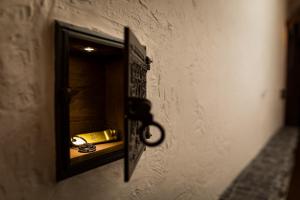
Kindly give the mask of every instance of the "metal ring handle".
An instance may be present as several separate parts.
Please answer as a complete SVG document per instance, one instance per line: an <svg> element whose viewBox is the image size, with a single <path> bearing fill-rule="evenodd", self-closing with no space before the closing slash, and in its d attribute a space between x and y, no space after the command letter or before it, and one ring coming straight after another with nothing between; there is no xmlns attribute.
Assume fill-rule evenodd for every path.
<svg viewBox="0 0 300 200"><path fill-rule="evenodd" d="M164 140L165 138L165 131L163 127L158 123L154 121L147 123L143 123L141 127L140 128L140 132L139 137L140 135L140 140L147 146L152 147L160 145ZM151 142L147 141L147 136L145 134L145 129L149 126L153 126L157 127L160 131L160 137L157 141Z"/></svg>

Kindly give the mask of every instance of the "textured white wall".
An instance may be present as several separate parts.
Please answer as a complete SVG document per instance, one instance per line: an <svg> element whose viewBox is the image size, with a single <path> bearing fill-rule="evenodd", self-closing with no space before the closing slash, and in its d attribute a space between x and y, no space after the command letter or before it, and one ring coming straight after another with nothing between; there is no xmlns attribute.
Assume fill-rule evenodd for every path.
<svg viewBox="0 0 300 200"><path fill-rule="evenodd" d="M5 0L0 2L0 176L0 199L6 200L17 199L82 200L111 199L172 199L183 200L192 199L211 200L216 199L248 162L255 156L271 135L277 131L282 124L283 112L283 102L279 97L280 89L284 88L285 27L285 8L283 0L130 0ZM55 184L54 103L54 33L53 20L57 19L95 30L99 30L122 38L123 25L129 25L143 44L147 46L149 55L154 61L148 77L148 97L153 101L155 117L164 124L168 134L165 143L158 148L146 150L130 183L123 183L123 163L118 161Z"/></svg>

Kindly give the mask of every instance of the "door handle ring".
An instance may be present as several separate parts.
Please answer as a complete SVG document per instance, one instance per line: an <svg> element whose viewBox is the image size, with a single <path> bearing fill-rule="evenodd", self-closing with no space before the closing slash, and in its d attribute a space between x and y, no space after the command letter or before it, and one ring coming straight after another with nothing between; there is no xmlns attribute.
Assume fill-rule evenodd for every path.
<svg viewBox="0 0 300 200"><path fill-rule="evenodd" d="M165 131L163 127L157 122L153 121L146 123L143 122L140 128L139 133L140 140L147 146L152 147L158 146L159 145L164 141L165 137ZM160 133L160 135L159 139L153 142L149 141L149 137L146 133L146 128L150 126L153 126L159 129Z"/></svg>

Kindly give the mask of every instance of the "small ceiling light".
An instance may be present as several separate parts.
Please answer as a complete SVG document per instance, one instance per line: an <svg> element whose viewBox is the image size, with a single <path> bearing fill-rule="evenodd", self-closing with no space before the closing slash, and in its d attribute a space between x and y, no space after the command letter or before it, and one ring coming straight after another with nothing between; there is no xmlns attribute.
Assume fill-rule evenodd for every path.
<svg viewBox="0 0 300 200"><path fill-rule="evenodd" d="M88 52L91 52L95 50L94 48L90 47L85 47L84 50Z"/></svg>

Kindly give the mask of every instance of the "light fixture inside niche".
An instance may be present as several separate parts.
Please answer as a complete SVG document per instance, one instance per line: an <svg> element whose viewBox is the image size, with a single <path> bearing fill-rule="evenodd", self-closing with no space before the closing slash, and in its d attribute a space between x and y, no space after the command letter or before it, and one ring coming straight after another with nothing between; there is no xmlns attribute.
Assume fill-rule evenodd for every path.
<svg viewBox="0 0 300 200"><path fill-rule="evenodd" d="M92 52L95 51L95 48L89 47L85 47L84 50L88 52Z"/></svg>

